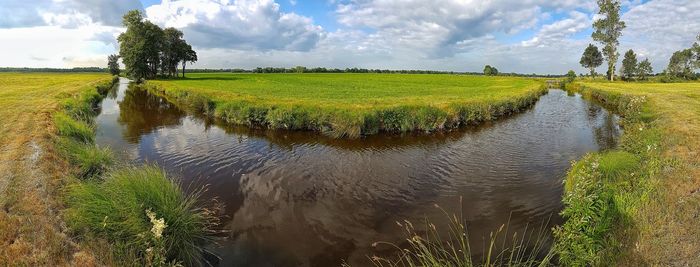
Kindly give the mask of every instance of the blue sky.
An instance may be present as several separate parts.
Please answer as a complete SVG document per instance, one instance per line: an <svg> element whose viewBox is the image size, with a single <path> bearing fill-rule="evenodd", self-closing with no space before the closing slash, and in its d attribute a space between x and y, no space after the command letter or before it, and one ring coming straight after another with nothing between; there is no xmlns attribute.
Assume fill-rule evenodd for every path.
<svg viewBox="0 0 700 267"><path fill-rule="evenodd" d="M182 30L200 56L195 68L252 68L260 66L289 67L298 65L338 68L354 67L400 69L423 69L461 71L480 71L485 64L496 65L501 71L527 73L563 73L571 69L584 73L578 62L582 51L590 41L591 25L597 13L595 0L435 0L431 1L411 0L165 0L38 0L29 2L20 0L0 0L0 52L6 66L52 67L103 66L107 55L117 51L116 36L124 30L120 25L120 15L131 9L141 9L149 20L164 27L175 27ZM656 71L662 71L673 51L691 46L700 30L700 0L622 0L622 19L628 24L620 43L620 52L633 48L640 56L651 60Z"/></svg>

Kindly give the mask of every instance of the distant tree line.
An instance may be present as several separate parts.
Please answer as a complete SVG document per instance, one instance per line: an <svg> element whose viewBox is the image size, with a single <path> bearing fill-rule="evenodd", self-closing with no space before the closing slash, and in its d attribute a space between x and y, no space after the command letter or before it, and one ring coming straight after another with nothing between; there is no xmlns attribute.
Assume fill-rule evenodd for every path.
<svg viewBox="0 0 700 267"><path fill-rule="evenodd" d="M309 68L302 66L297 66L292 68L274 67L259 67L252 70L249 72L256 73L382 73L405 74L460 74L460 72L448 71L418 70L399 70L377 69L355 68L347 68L343 69L335 68L327 68L321 67Z"/></svg>
<svg viewBox="0 0 700 267"><path fill-rule="evenodd" d="M164 77L178 77L178 66L182 63L182 73L184 78L187 62L197 62L197 54L192 48L183 38L183 33L179 30L171 27L164 29L144 19L143 14L137 10L132 10L125 14L123 18L123 24L126 28L126 32L119 35L118 39L120 47L119 56L111 55L108 59L110 71L114 73L115 62L117 58L121 58L122 62L125 66L126 74L131 78L136 80L149 79L159 76Z"/></svg>

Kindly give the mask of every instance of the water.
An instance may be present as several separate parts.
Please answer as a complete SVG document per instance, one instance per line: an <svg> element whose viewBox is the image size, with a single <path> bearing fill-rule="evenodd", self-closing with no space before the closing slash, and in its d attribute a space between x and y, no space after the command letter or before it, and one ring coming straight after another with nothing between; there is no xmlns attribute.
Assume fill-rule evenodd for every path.
<svg viewBox="0 0 700 267"><path fill-rule="evenodd" d="M405 237L396 222L406 219L417 222L427 218L435 222L445 222L447 217L434 204L451 213L461 214L467 220L475 256L480 254L484 238L504 223L509 223L511 231L523 231L525 227L534 228L545 222L549 226L561 222L557 214L561 209L562 180L571 163L586 153L614 147L620 132L616 116L576 95L570 96L560 90L552 90L527 111L499 121L457 131L427 135L379 135L357 140L336 140L308 132L272 131L227 126L190 115L161 99L136 88L129 88L126 79L102 102L102 112L96 119L98 127L97 144L109 146L131 160L158 164L190 185L210 185L206 197L217 197L225 206L224 222L229 236L219 247L211 248L221 257L220 266L336 266L344 262L357 266L369 265L368 255L389 255L393 250L387 246L371 246L376 240L400 244Z"/></svg>

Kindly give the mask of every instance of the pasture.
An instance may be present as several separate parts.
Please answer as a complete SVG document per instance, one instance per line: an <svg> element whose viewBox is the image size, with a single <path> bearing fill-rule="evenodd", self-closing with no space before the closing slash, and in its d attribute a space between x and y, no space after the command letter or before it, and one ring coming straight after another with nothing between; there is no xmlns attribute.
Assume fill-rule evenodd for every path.
<svg viewBox="0 0 700 267"><path fill-rule="evenodd" d="M490 120L518 111L534 103L545 92L542 81L522 78L455 75L365 74L241 74L218 73L214 74L191 74L185 79L148 81L149 85L175 102L191 107L232 123L295 130L313 130L339 137L356 137L383 132L432 131Z"/></svg>

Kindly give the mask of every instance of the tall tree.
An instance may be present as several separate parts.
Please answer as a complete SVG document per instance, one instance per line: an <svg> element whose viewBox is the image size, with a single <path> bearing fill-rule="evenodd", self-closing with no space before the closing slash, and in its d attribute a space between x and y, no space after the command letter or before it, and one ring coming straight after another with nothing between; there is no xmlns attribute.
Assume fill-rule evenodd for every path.
<svg viewBox="0 0 700 267"><path fill-rule="evenodd" d="M120 73L119 63L118 62L119 56L115 54L108 56L108 68L111 75L119 75Z"/></svg>
<svg viewBox="0 0 700 267"><path fill-rule="evenodd" d="M603 62L603 54L599 51L598 47L590 43L589 45L585 50L580 60L580 64L585 68L590 69L590 73L593 78L595 78L595 68L599 67Z"/></svg>
<svg viewBox="0 0 700 267"><path fill-rule="evenodd" d="M626 80L632 80L637 72L637 58L635 52L631 49L625 53L624 58L622 62L621 76Z"/></svg>
<svg viewBox="0 0 700 267"><path fill-rule="evenodd" d="M125 71L129 77L135 80L139 80L144 79L148 76L149 70L147 55L144 49L147 45L143 37L145 31L145 27L143 21L143 16L141 12L137 10L132 10L125 14L123 18L123 24L126 28L125 32L119 35L118 39L120 47L119 54L125 67Z"/></svg>
<svg viewBox="0 0 700 267"><path fill-rule="evenodd" d="M598 13L602 17L593 22L594 31L592 35L593 40L600 42L603 46L603 53L608 64L608 77L612 82L614 79L615 67L619 54L617 50L619 43L619 37L622 35L622 31L626 26L624 22L620 20L620 2L617 0L596 0L600 10Z"/></svg>
<svg viewBox="0 0 700 267"><path fill-rule="evenodd" d="M146 44L144 47L144 52L146 56L149 68L149 70L147 78L154 78L157 76L159 68L161 67L160 62L160 56L162 49L163 38L164 34L162 29L158 26L154 24L149 21L144 21L145 32L142 38Z"/></svg>
<svg viewBox="0 0 700 267"><path fill-rule="evenodd" d="M193 63L197 61L197 55L196 53L189 44L185 44L183 51L184 51L184 56L182 60L182 65L183 71L182 69L183 79L185 76L185 69L187 62Z"/></svg>
<svg viewBox="0 0 700 267"><path fill-rule="evenodd" d="M648 59L645 59L639 63L637 67L637 73L638 77L642 80L646 80L646 79L649 75L653 73L652 65Z"/></svg>
<svg viewBox="0 0 700 267"><path fill-rule="evenodd" d="M186 49L187 49L185 40L183 38L183 32L171 27L163 30L162 50L161 57L161 74L171 77L173 76L177 76L177 70L178 66L185 56Z"/></svg>

